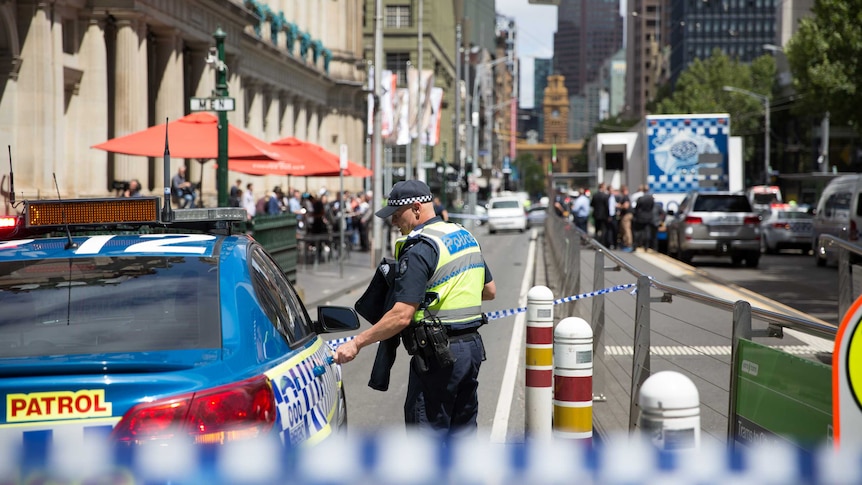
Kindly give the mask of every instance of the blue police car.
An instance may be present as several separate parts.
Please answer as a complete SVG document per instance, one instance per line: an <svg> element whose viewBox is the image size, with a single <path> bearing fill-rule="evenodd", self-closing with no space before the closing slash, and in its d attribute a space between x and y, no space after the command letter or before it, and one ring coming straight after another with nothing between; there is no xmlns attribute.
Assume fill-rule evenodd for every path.
<svg viewBox="0 0 862 485"><path fill-rule="evenodd" d="M117 443L139 444L175 440L199 444L223 444L261 437L279 437L285 445L316 443L347 423L341 368L332 361L332 352L320 333L358 329L359 321L353 308L319 306L317 320L312 320L290 282L264 248L247 235L231 228L246 217L243 208L161 210L158 198L26 201L21 216L0 220L0 436L21 441L24 447L40 441L103 435Z"/></svg>

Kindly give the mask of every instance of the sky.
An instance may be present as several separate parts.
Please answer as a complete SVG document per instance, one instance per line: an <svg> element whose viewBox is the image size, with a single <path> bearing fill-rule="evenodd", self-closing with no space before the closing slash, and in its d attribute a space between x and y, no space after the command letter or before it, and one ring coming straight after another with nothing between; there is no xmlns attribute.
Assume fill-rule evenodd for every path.
<svg viewBox="0 0 862 485"><path fill-rule="evenodd" d="M520 64L519 98L521 107L533 107L533 73L532 64L534 58L553 58L553 38L557 25L557 6L530 4L528 0L496 0L496 9L498 13L515 19L518 34L516 49Z"/></svg>

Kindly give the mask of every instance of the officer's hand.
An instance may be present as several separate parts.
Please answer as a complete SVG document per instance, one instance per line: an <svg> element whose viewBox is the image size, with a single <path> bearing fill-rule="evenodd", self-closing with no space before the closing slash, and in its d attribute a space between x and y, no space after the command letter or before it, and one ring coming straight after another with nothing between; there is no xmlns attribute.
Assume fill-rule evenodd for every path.
<svg viewBox="0 0 862 485"><path fill-rule="evenodd" d="M335 362L339 364L343 364L354 360L359 351L355 341L351 340L337 347L335 354Z"/></svg>

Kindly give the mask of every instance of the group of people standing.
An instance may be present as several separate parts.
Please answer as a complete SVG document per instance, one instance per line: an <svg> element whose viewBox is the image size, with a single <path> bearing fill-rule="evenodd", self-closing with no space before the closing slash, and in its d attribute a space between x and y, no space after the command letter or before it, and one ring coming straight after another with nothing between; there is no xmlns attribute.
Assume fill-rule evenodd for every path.
<svg viewBox="0 0 862 485"><path fill-rule="evenodd" d="M253 195L253 183L247 183L244 191L242 187L242 181L238 179L235 185L231 187L229 205L245 208L250 220L257 215L273 215L287 213L296 214L299 230L308 234L331 234L338 232L343 208L345 221L345 231L349 233L351 238L349 242L360 251L370 251L368 230L371 219L371 192L361 192L353 194L346 190L342 193L335 192L332 196L325 187L321 187L316 195L293 188L285 191L279 186L275 186L271 191L258 198Z"/></svg>
<svg viewBox="0 0 862 485"><path fill-rule="evenodd" d="M620 249L629 253L639 248L657 250L657 230L662 221L664 214L661 204L656 202L646 185L640 185L637 192L630 195L627 185L621 185L619 189L615 189L604 183L600 183L596 192L591 194L588 189L582 188L567 198L563 193L559 193L554 204L557 214L569 218L584 232L588 232L588 220L592 217L596 238L601 244L610 249Z"/></svg>

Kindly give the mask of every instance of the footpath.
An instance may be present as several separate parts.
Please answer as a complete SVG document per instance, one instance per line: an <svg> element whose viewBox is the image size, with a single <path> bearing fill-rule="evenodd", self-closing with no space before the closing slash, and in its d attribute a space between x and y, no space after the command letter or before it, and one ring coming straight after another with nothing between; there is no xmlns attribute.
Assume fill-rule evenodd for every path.
<svg viewBox="0 0 862 485"><path fill-rule="evenodd" d="M311 309L325 304L329 301L355 290L364 290L372 279L378 262L372 262L371 252L348 252L340 264L336 257L324 262L301 264L297 265L295 286L307 309ZM310 316L316 319L316 314Z"/></svg>

